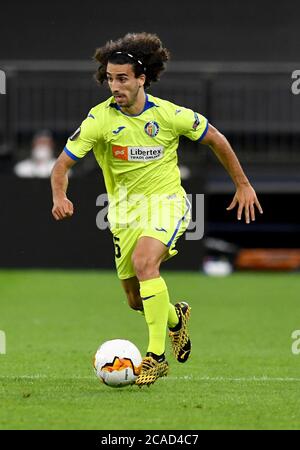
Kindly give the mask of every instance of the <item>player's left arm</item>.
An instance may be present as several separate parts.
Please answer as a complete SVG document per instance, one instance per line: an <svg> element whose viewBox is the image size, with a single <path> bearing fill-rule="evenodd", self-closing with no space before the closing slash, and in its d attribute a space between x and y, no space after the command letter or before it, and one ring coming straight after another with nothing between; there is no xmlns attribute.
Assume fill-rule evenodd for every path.
<svg viewBox="0 0 300 450"><path fill-rule="evenodd" d="M237 206L238 206L237 217L240 221L244 211L246 223L250 223L250 217L253 222L255 219L255 206L261 214L263 212L262 208L258 200L254 189L251 185L243 170L239 161L234 151L225 136L221 133L213 126L209 123L207 132L201 141L201 144L207 145L211 148L234 182L236 188L236 192L231 203L227 208L227 210L231 210Z"/></svg>

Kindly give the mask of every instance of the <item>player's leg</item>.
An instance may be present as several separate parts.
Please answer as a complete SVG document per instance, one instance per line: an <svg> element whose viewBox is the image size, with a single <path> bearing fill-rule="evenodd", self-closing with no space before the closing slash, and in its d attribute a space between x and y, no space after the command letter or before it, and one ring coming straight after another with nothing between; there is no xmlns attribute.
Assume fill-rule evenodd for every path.
<svg viewBox="0 0 300 450"><path fill-rule="evenodd" d="M130 307L131 308L140 312L143 312L143 305L142 300L140 294L140 286L139 281L136 276L127 279L121 280L122 286L124 290L127 297L127 300Z"/></svg>
<svg viewBox="0 0 300 450"><path fill-rule="evenodd" d="M160 265L166 254L166 246L161 242L155 238L143 236L138 241L132 256L132 260L136 275L140 285L140 294L143 304L144 313L149 329L149 340L148 351L159 356L163 354L165 350L165 342L166 328L168 319L169 307L169 296L166 284L159 271Z"/></svg>
<svg viewBox="0 0 300 450"><path fill-rule="evenodd" d="M189 202L185 196L171 196L164 198L160 206L159 211L160 215L158 223L155 223L144 232L143 236L150 236L157 239L165 245L166 251L163 261L167 260L178 253L175 247L177 240L183 235L187 228L191 215ZM169 330L169 334L171 341L174 355L179 362L186 362L191 352L191 343L188 332L187 326L190 315L190 306L185 302L179 302L174 306L169 304L168 324Z"/></svg>
<svg viewBox="0 0 300 450"><path fill-rule="evenodd" d="M130 307L131 308L139 312L143 313L144 309L143 308L143 304L140 293L140 284L138 278L135 276L121 281L124 290L127 297L127 300ZM179 323L179 318L175 306L171 303L169 303L168 320L167 324L169 329L174 329Z"/></svg>
<svg viewBox="0 0 300 450"><path fill-rule="evenodd" d="M190 316L191 308L187 302L182 301L175 304L173 314L173 322L171 319L168 321L169 335L171 342L173 353L178 362L183 363L187 361L190 355L191 351L191 342L188 331L188 323ZM169 256L173 257L175 245L178 239L183 235L187 228L190 218L190 214L187 215L187 220L180 223L177 234L169 247Z"/></svg>
<svg viewBox="0 0 300 450"><path fill-rule="evenodd" d="M168 321L169 334L172 344L174 355L179 362L185 362L188 358L191 348L191 343L187 331L187 324L190 313L190 308L188 304L184 302L178 302L175 306L171 303L169 303ZM126 294L129 306L140 313L144 314L142 300L140 294L140 284L136 276L123 280L121 280L123 288Z"/></svg>
<svg viewBox="0 0 300 450"><path fill-rule="evenodd" d="M128 303L131 308L138 311L143 312L143 304L140 293L140 283L137 277L136 277L132 259L132 255L138 241L139 231L134 229L128 229L124 229L114 230L113 240L115 247L115 260L117 271L127 298ZM175 326L178 322L178 318L174 307L170 302L169 306L168 321L168 327ZM167 254L167 248L163 243L158 243L163 247L164 258Z"/></svg>
<svg viewBox="0 0 300 450"><path fill-rule="evenodd" d="M165 359L165 341L169 310L169 296L166 284L159 271L160 265L164 258L167 250L165 245L157 239L151 237L143 236L138 241L132 256L132 260L136 275L140 285L140 295L142 300L145 317L148 326L149 334L149 343L146 356L143 360L141 372L136 382L139 386L148 385L156 381L157 378L166 375L168 370L168 365Z"/></svg>

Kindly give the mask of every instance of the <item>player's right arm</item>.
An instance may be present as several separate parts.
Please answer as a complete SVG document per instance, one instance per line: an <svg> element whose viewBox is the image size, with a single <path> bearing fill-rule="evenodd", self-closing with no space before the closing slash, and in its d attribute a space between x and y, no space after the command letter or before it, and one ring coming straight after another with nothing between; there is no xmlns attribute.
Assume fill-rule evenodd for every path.
<svg viewBox="0 0 300 450"><path fill-rule="evenodd" d="M68 172L73 165L87 154L94 146L99 139L100 135L94 115L90 113L82 123L80 127L70 136L64 149L57 160L52 171L51 178L51 182L53 198L53 203L52 214L56 220L61 220L73 215L74 210L72 202L67 198L68 176Z"/></svg>
<svg viewBox="0 0 300 450"><path fill-rule="evenodd" d="M74 210L73 203L67 198L68 176L68 172L71 167L77 162L72 159L63 151L58 158L53 168L51 175L51 183L53 199L53 204L52 213L53 217L57 220L61 220L68 217L72 217Z"/></svg>

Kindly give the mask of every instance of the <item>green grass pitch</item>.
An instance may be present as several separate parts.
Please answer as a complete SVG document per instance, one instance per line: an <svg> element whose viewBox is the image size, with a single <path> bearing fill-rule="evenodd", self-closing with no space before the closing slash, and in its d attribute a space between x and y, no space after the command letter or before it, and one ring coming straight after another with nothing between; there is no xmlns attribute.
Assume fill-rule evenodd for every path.
<svg viewBox="0 0 300 450"><path fill-rule="evenodd" d="M78 271L55 271L0 271L0 329L6 333L6 354L0 354L0 429L97 429L101 430L174 429L188 430L215 429L300 429L300 354L292 354L292 332L300 328L300 279L299 274L237 273L225 278L208 277L195 273L161 272L167 283L172 301L188 300L192 307L190 329L193 347L190 360L185 364L178 364L172 356L167 341L167 355L170 365L170 375L148 388L139 389L135 386L118 389L109 388L97 380L92 369L92 358L97 348L103 341L114 338L131 339L145 354L147 343L147 328L142 316L128 308L119 282L114 272Z"/></svg>

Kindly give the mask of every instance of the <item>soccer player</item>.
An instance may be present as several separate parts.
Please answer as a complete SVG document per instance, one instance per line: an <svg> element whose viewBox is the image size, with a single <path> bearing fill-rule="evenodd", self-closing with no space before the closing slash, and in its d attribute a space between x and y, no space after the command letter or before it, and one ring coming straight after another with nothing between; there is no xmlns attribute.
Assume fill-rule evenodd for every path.
<svg viewBox="0 0 300 450"><path fill-rule="evenodd" d="M160 264L177 253L175 242L187 229L190 219L190 205L181 183L177 160L177 147L181 135L210 146L233 180L237 191L227 209L231 210L237 206L237 217L240 221L243 214L247 223L255 219L255 206L262 214L262 209L255 193L227 139L199 113L153 96L145 92L151 83L158 80L169 58L169 53L156 34L142 33L130 34L115 41L110 41L96 51L94 59L100 63L95 77L99 83L107 82L112 95L105 101L92 108L79 128L68 140L53 169L51 180L53 195L53 216L57 221L73 215L73 203L67 198L68 170L79 160L92 150L103 173L109 200L108 218L115 246L115 257L117 272L126 294L130 307L143 313L149 329L149 342L146 356L143 360L140 373L136 381L137 386L149 385L168 373L168 364L165 358L165 340L168 327L174 355L179 362L186 362L192 349L187 327L191 307L185 302L171 303L165 281L160 275Z"/></svg>

